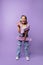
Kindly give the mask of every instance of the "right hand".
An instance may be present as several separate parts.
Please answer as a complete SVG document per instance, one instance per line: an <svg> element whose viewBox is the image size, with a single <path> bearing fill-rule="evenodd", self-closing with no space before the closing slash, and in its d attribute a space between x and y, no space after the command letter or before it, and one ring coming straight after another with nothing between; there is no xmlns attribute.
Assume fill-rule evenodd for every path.
<svg viewBox="0 0 43 65"><path fill-rule="evenodd" d="M18 31L20 34L20 28L18 26Z"/></svg>

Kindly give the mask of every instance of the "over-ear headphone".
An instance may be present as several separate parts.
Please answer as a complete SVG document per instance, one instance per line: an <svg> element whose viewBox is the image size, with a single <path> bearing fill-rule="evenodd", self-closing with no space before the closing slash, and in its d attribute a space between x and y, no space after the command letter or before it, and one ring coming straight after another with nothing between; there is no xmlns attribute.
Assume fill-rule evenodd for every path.
<svg viewBox="0 0 43 65"><path fill-rule="evenodd" d="M20 22L22 22L22 19L20 19Z"/></svg>
<svg viewBox="0 0 43 65"><path fill-rule="evenodd" d="M20 22L22 22L22 17L24 16L25 18L26 24L27 22L27 17L24 15L23 14L20 19Z"/></svg>

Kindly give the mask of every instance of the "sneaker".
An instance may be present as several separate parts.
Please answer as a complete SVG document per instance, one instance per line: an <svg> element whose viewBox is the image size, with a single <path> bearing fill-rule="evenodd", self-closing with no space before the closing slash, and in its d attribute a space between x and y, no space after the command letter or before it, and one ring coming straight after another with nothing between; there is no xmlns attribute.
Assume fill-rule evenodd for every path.
<svg viewBox="0 0 43 65"><path fill-rule="evenodd" d="M18 58L20 57L16 56L16 60L20 59Z"/></svg>
<svg viewBox="0 0 43 65"><path fill-rule="evenodd" d="M29 61L30 60L28 56L26 56L26 60Z"/></svg>

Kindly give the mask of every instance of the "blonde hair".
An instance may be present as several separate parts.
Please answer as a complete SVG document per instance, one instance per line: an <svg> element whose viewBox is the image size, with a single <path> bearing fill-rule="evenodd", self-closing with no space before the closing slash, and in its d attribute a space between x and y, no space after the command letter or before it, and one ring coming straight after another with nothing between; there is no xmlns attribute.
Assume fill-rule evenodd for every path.
<svg viewBox="0 0 43 65"><path fill-rule="evenodd" d="M20 21L21 23L22 21L22 17L25 17L26 21L25 25L26 23L27 25L27 17L24 15L22 15Z"/></svg>

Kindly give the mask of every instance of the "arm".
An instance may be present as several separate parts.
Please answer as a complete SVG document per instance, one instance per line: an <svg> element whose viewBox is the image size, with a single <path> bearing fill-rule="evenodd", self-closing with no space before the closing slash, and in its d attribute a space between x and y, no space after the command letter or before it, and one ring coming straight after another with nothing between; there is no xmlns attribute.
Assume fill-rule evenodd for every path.
<svg viewBox="0 0 43 65"><path fill-rule="evenodd" d="M20 24L18 22L17 27L19 34L20 32Z"/></svg>
<svg viewBox="0 0 43 65"><path fill-rule="evenodd" d="M26 37L28 33L28 29L27 31L25 31L24 42L26 39Z"/></svg>
<svg viewBox="0 0 43 65"><path fill-rule="evenodd" d="M26 37L28 33L30 30L30 24L27 29L26 28L25 33L24 40L26 40Z"/></svg>
<svg viewBox="0 0 43 65"><path fill-rule="evenodd" d="M18 32L20 33L20 27L16 27L18 28Z"/></svg>

